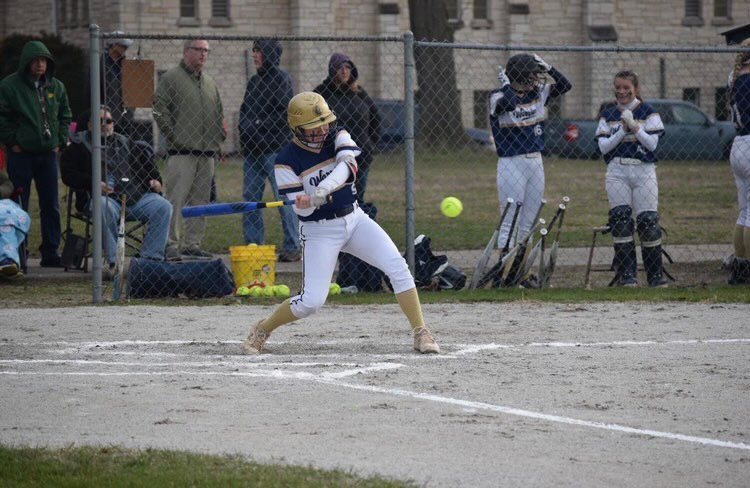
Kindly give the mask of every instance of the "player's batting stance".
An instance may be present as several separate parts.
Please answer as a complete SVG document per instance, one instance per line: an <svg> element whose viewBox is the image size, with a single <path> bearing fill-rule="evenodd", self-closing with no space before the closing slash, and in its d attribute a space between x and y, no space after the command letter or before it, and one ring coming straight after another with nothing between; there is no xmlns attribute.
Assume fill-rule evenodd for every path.
<svg viewBox="0 0 750 488"><path fill-rule="evenodd" d="M544 147L545 106L549 101L569 91L572 86L565 76L537 55L520 54L510 57L505 68L499 66L498 77L501 86L490 95L490 122L498 156L497 177L498 198L501 204L509 198L524 202L518 220L518 230L515 235L522 237L527 235L535 222L535 215L544 195L545 180L541 153ZM502 226L498 239L498 248L504 244L511 230L509 215ZM524 257L524 253L518 253L510 269L519 269ZM492 286L505 286L502 281L495 280ZM547 84L547 76L555 83Z"/></svg>
<svg viewBox="0 0 750 488"><path fill-rule="evenodd" d="M293 97L288 104L288 122L293 134L293 140L278 154L275 164L275 176L281 196L295 200L293 208L299 218L300 239L302 244L303 282L301 292L280 304L272 315L255 323L243 345L243 353L248 354L260 354L271 332L281 325L306 317L318 311L325 302L339 253L347 252L380 269L389 277L398 302L414 331L414 349L421 353L438 353L440 349L425 324L415 284L407 265L394 243L382 228L357 206L354 186L357 170L356 156L361 152L346 130L337 130L333 124L336 118L321 95L311 92L303 92Z"/></svg>

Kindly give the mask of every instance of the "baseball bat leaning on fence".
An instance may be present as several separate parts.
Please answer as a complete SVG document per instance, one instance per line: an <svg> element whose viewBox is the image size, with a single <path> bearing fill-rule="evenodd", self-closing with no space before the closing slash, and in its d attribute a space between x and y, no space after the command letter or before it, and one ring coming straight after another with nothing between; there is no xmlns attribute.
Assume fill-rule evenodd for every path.
<svg viewBox="0 0 750 488"><path fill-rule="evenodd" d="M520 210L523 204L521 201L517 201L513 216L511 222L509 232L501 252L499 261L486 273L478 280L476 287L481 289L499 273L500 273L505 262L503 259L509 252L510 244Z"/></svg>
<svg viewBox="0 0 750 488"><path fill-rule="evenodd" d="M565 205L561 203L546 228L540 230L541 238L532 249L524 265L521 276L521 280L526 279L530 276L534 263L539 255L540 262L538 279L541 286L543 280L545 243L546 237L564 209Z"/></svg>
<svg viewBox="0 0 750 488"><path fill-rule="evenodd" d="M545 270L545 280L542 284L542 287L548 286L551 276L554 271L556 264L557 252L559 245L559 239L564 216L567 206L570 201L570 197L564 196L560 205L562 206L559 216L556 234L554 241L550 249L549 262Z"/></svg>
<svg viewBox="0 0 750 488"><path fill-rule="evenodd" d="M496 248L496 244L500 229L510 207L514 201L512 198L508 198L497 225L494 231L476 265L469 288L469 290L476 289L478 283L483 274L488 263L493 250Z"/></svg>
<svg viewBox="0 0 750 488"><path fill-rule="evenodd" d="M591 246L589 252L586 269L584 283L584 288L589 290L591 289L590 276L592 264L593 255L597 236L598 233L605 233L610 230L610 226L602 226L598 227L592 227L592 239Z"/></svg>
<svg viewBox="0 0 750 488"><path fill-rule="evenodd" d="M119 301L121 296L122 286L122 277L124 268L125 252L125 225L126 203L126 195L123 191L121 194L120 211L120 217L118 231L118 237L116 245L116 258L115 267L113 275L113 287L112 294L113 301ZM130 180L127 178L122 178L122 183L126 183Z"/></svg>
<svg viewBox="0 0 750 488"><path fill-rule="evenodd" d="M293 200L286 200L282 201L260 202L242 202L222 203L183 207L181 213L184 218L212 216L242 213L260 209L280 207L286 205L292 205L296 202Z"/></svg>
<svg viewBox="0 0 750 488"><path fill-rule="evenodd" d="M523 240L519 241L511 248L508 251L493 268L496 269L496 273L500 273L507 263L512 261L515 256L518 255L519 249L524 248L528 246L528 241L537 230L545 224L544 219L539 219L537 223L531 228ZM493 278L491 275L487 281Z"/></svg>
<svg viewBox="0 0 750 488"><path fill-rule="evenodd" d="M528 244L530 241L532 236L530 233L525 240L524 246L517 252L517 256L522 256L520 263L515 263L514 261L506 263L503 275L503 281L509 286L516 286L520 281L526 277L526 263L530 258L533 251L528 248ZM532 222L536 222L540 217L543 207L547 204L546 199L542 199L539 206L536 214Z"/></svg>
<svg viewBox="0 0 750 488"><path fill-rule="evenodd" d="M544 226L546 221L540 217L537 222L524 237L508 254L513 254L512 259L508 255L503 270L502 278L503 286L510 287L516 286L520 280L519 270L522 269L523 263L514 270L513 267L513 263L518 256L520 256L525 259L525 254L528 249L528 245L533 235L539 228ZM511 277L510 273L514 273Z"/></svg>

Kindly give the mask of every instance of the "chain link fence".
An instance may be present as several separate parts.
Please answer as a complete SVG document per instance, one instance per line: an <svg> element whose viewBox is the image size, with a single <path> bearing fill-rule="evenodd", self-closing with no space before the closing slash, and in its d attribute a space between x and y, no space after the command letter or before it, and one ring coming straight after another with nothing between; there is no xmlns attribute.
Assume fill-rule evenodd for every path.
<svg viewBox="0 0 750 488"><path fill-rule="evenodd" d="M727 282L721 263L732 253L732 229L737 213L736 194L727 156L735 132L728 113L726 81L737 53L725 48L640 48L464 45L414 41L409 37L380 38L282 37L275 39L216 36L197 38L127 35L134 41L123 64L107 62L107 48L114 35L95 37L101 49L101 102L111 112L115 132L127 136L130 151L142 156L116 160L107 141L102 152L104 175L115 175L109 165L127 169L133 180L151 160L160 178L145 177L145 196L160 190L169 209L149 215L132 210L127 217L150 222L133 233L144 242L129 251L131 287L135 275L143 296L205 296L226 291L226 287L209 288L221 273L207 264L219 259L234 272L234 287L285 282L294 294L300 285L300 249L295 217L289 206L203 218L181 218L181 207L213 203L278 199L272 167L276 152L292 138L286 124L286 104L293 93L321 91L343 125L365 150L360 159L359 203L381 224L413 265L418 283L429 289L468 288L509 195L518 195L525 211L507 240L514 211L508 211L483 272L500 269L500 274L482 281L483 286L601 287L610 284L618 269L614 242L625 241L639 247L664 246L663 265L677 286ZM626 70L637 73L637 90L649 112L632 111L646 133L659 135L651 162L632 164L640 155L618 154L618 164L634 178L643 171L653 182L638 194L630 212L611 214L612 190L604 183L609 169L596 138L624 128L615 113L615 73ZM498 68L518 53L536 53L555 70L537 73L540 90L549 95L563 76L572 87L560 96L548 96L541 112L535 95L516 92L515 104L505 119L491 112L493 93L499 93ZM346 290L388 290L386 280L366 264L344 257L334 278ZM511 119L525 137L544 138L543 144L494 140ZM440 214L441 201L450 195L462 201L463 211L453 219ZM642 287L649 284L640 252L634 277ZM200 78L189 75L191 62L202 65ZM354 82L336 82L342 66ZM515 254L498 266L506 246ZM504 144L520 146L513 155L503 149ZM525 240L539 216L545 221ZM102 231L103 237L117 227L111 221ZM106 250L101 254L106 266L112 254ZM630 131L625 141L638 141Z"/></svg>

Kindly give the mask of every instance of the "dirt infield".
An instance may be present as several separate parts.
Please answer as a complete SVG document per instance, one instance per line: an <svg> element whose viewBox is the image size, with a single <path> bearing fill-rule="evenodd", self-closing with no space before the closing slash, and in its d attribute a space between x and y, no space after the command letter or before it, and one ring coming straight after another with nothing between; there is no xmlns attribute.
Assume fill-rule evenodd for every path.
<svg viewBox="0 0 750 488"><path fill-rule="evenodd" d="M747 486L750 470L750 306L699 304L477 304L426 305L424 314L437 333L444 354L426 357L412 353L409 330L397 306L328 306L315 316L278 330L272 337L266 354L256 358L237 355L248 325L270 311L268 307L227 306L205 307L88 307L57 309L3 309L0 320L0 440L5 445L112 445L171 448L217 453L239 453L255 460L334 467L416 481L425 486L609 486Z"/></svg>

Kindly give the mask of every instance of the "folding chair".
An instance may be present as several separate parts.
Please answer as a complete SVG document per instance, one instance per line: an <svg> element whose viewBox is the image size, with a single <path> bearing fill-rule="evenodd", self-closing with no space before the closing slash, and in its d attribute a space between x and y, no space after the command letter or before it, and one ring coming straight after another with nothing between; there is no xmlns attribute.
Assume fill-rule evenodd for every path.
<svg viewBox="0 0 750 488"><path fill-rule="evenodd" d="M88 259L94 255L91 246L93 239L91 234L92 224L91 216L88 208L89 192L78 190L68 187L66 199L67 200L66 227L62 234L64 242L64 246L61 259L65 271L72 269L88 272ZM143 242L144 222L128 220L125 231L125 246L137 254ZM74 221L80 222L78 226L83 226L83 235L75 234ZM76 199L80 196L85 196L85 201Z"/></svg>

